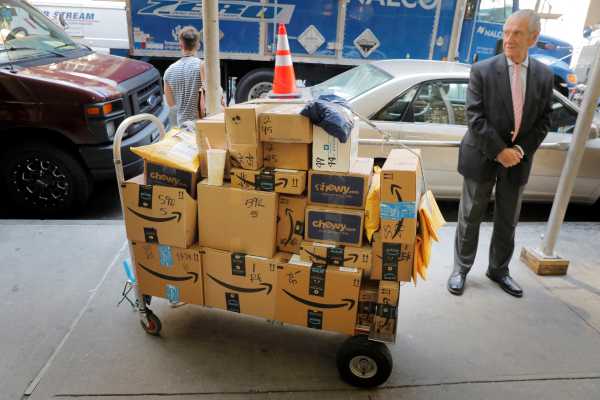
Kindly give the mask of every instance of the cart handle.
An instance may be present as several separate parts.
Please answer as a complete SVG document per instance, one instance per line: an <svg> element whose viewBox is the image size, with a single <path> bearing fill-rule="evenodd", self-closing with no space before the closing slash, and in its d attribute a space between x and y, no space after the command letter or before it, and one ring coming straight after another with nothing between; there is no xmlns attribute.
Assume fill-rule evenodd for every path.
<svg viewBox="0 0 600 400"><path fill-rule="evenodd" d="M125 119L119 126L115 134L113 145L113 156L117 180L120 189L124 184L124 173L121 155L121 148L122 138L126 130L131 125L146 120L148 120L158 126L160 134L160 139L163 139L165 135L165 129L163 124L160 119L151 114L145 113L142 114L131 116Z"/></svg>

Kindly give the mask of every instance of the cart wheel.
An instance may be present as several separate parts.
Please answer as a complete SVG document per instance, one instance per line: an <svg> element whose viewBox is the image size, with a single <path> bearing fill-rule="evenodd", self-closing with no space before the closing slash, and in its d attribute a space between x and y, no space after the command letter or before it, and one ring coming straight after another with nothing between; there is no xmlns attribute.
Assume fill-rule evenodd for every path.
<svg viewBox="0 0 600 400"><path fill-rule="evenodd" d="M145 331L147 333L154 336L159 336L162 326L160 319L154 314L151 310L147 309L146 314L146 322L140 320L140 323Z"/></svg>
<svg viewBox="0 0 600 400"><path fill-rule="evenodd" d="M373 341L369 341L367 335L358 335L349 338L343 343L337 353L337 364L338 370L342 379L353 386L362 387L372 387L377 386L385 382L390 375L393 367L393 361L389 350L385 344Z"/></svg>

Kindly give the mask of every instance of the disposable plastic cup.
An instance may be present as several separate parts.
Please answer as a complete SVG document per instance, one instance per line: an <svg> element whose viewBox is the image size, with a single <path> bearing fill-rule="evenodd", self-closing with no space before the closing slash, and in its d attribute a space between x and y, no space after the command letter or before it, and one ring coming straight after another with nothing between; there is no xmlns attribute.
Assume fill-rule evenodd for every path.
<svg viewBox="0 0 600 400"><path fill-rule="evenodd" d="M223 181L226 156L226 150L220 149L208 149L207 152L208 185L223 186Z"/></svg>

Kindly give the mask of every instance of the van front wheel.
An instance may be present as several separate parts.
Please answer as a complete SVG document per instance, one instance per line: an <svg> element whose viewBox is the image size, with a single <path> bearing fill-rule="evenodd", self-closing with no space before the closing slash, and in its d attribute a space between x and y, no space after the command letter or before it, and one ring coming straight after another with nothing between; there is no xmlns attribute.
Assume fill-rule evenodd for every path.
<svg viewBox="0 0 600 400"><path fill-rule="evenodd" d="M0 179L6 191L10 205L16 209L40 216L54 216L76 211L86 203L93 187L91 178L78 160L63 149L48 143L32 142L8 149L3 155L4 161L0 166Z"/></svg>

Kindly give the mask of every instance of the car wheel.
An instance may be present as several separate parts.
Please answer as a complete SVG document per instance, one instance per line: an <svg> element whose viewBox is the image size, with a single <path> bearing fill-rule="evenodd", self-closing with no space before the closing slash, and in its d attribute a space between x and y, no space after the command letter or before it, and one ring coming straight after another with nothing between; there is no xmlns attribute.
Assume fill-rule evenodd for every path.
<svg viewBox="0 0 600 400"><path fill-rule="evenodd" d="M91 193L92 187L92 179L78 160L63 149L50 144L38 142L11 148L4 154L4 160L0 168L0 179L7 192L10 205L16 209L42 216L53 216L75 211L86 203Z"/></svg>

